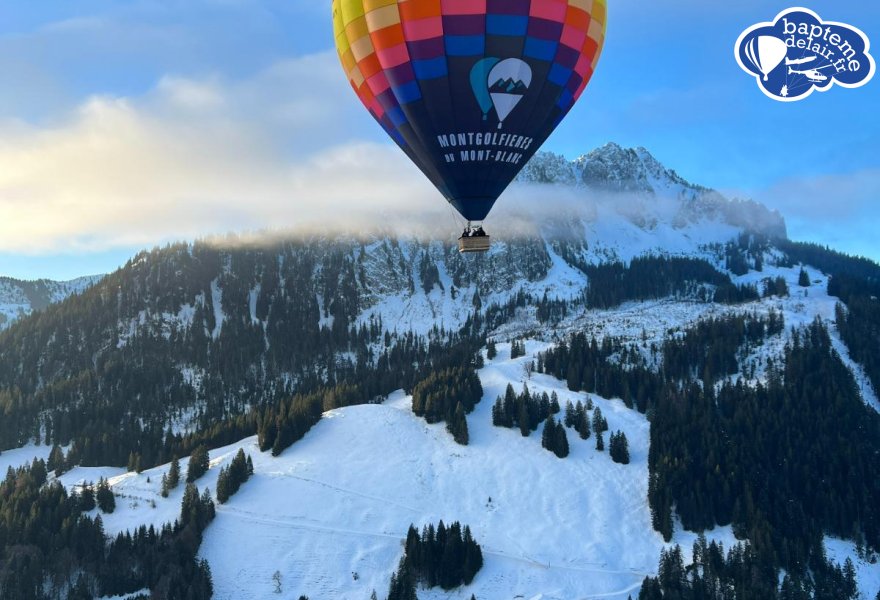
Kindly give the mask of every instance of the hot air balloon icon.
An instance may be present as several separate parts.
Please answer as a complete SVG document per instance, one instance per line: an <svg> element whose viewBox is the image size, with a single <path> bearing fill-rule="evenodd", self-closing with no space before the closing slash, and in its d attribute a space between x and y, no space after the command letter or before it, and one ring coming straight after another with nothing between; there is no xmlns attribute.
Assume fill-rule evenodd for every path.
<svg viewBox="0 0 880 600"><path fill-rule="evenodd" d="M522 60L514 58L504 60L488 57L477 62L472 69L470 75L471 85L476 99L483 113L483 121L487 120L489 112L494 108L499 120L498 128L502 129L504 121L519 103L530 86L532 79L532 71L529 65Z"/></svg>
<svg viewBox="0 0 880 600"><path fill-rule="evenodd" d="M759 36L752 39L745 45L744 50L746 56L755 68L764 75L764 81L768 81L769 74L780 65L787 55L788 48L783 40L772 36Z"/></svg>

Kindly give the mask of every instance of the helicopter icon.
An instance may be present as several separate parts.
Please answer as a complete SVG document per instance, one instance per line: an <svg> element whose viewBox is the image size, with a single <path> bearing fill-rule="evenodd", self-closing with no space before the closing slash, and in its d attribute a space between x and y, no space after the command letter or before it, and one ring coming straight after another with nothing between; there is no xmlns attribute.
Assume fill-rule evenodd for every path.
<svg viewBox="0 0 880 600"><path fill-rule="evenodd" d="M804 75L811 83L821 83L828 80L828 76L819 71L834 65L829 64L822 67L814 68L803 70L796 70L789 66L788 73L790 75Z"/></svg>

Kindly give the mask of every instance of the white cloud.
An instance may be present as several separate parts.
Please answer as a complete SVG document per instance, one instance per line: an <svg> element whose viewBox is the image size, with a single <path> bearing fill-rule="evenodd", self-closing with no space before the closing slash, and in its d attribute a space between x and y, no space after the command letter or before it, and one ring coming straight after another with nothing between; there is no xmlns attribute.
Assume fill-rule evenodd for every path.
<svg viewBox="0 0 880 600"><path fill-rule="evenodd" d="M336 58L328 53L280 63L248 80L234 83L217 78L199 81L167 76L143 98L93 97L56 126L46 127L0 122L0 251L26 253L92 251L247 229L299 227L332 223L355 227L365 221L402 220L414 211L443 209L443 201L395 146L376 142L383 134L358 104L339 71Z"/></svg>

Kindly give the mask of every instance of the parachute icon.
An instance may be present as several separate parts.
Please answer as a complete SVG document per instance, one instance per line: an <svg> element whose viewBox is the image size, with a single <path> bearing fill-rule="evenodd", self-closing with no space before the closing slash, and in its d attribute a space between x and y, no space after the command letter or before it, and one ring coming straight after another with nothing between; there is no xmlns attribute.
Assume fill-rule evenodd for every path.
<svg viewBox="0 0 880 600"><path fill-rule="evenodd" d="M788 48L783 40L772 36L758 36L749 41L745 46L744 50L746 56L753 66L764 75L764 81L768 81L769 74L780 65L787 55Z"/></svg>

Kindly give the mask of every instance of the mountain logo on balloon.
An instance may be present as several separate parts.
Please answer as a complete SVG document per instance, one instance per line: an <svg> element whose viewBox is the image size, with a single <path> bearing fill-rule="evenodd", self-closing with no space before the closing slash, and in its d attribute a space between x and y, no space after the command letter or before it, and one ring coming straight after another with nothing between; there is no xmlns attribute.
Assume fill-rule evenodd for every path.
<svg viewBox="0 0 880 600"><path fill-rule="evenodd" d="M473 67L470 74L470 81L474 96L482 112L483 121L487 121L490 113L494 110L498 119L498 129L502 128L504 122L522 100L531 85L532 79L532 69L525 61L515 58L501 59L493 57L486 57L477 62Z"/></svg>
<svg viewBox="0 0 880 600"><path fill-rule="evenodd" d="M816 91L826 92L836 84L846 88L858 88L868 83L875 73L876 64L870 53L870 40L859 28L843 23L822 20L815 12L805 8L790 8L778 14L774 21L760 23L749 28L741 34L735 45L736 61L745 72L755 77L761 91L772 99L787 102L802 100Z"/></svg>

